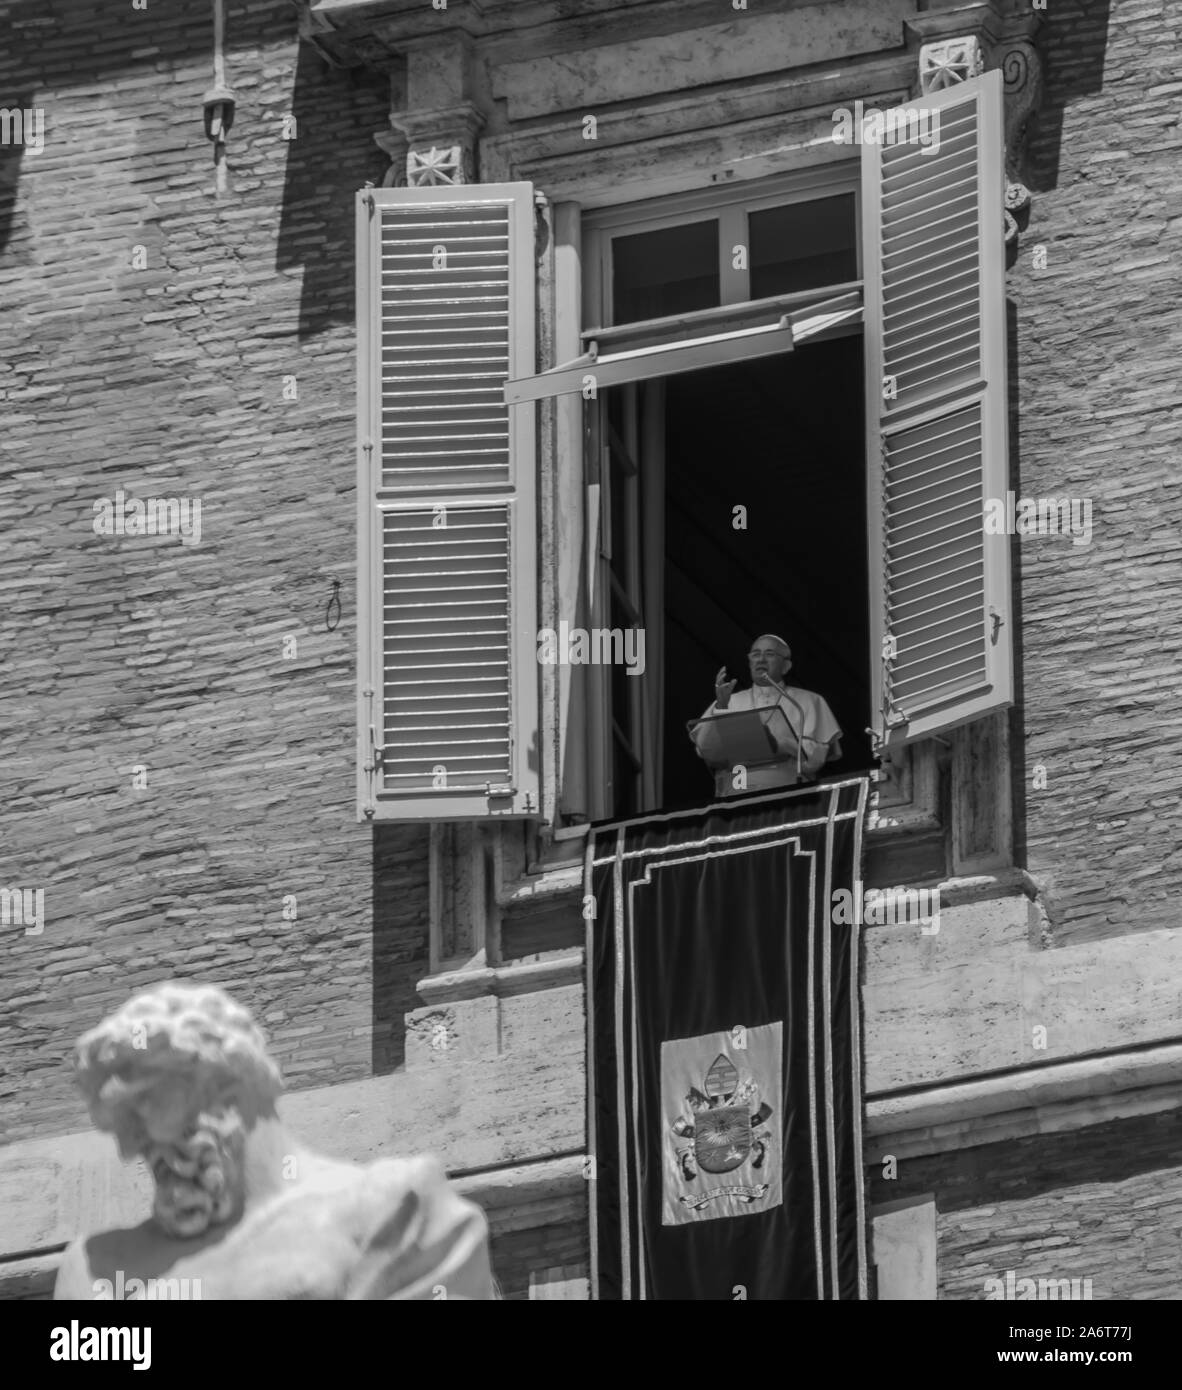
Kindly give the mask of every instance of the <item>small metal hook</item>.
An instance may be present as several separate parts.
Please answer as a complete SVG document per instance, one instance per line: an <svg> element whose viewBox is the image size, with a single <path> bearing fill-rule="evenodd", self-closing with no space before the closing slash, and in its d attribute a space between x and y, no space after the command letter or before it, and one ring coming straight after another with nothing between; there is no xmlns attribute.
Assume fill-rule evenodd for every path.
<svg viewBox="0 0 1182 1390"><path fill-rule="evenodd" d="M327 631L334 631L339 624L342 614L342 607L340 597L341 580L332 579L332 593L326 607L325 621ZM334 604L336 609L335 618L333 614Z"/></svg>

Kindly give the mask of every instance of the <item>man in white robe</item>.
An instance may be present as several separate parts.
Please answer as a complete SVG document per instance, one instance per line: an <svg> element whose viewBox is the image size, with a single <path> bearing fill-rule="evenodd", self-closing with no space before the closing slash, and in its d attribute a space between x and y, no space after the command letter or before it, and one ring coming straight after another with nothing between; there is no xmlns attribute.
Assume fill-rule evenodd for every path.
<svg viewBox="0 0 1182 1390"><path fill-rule="evenodd" d="M826 764L841 757L841 730L826 701L819 694L784 683L792 664L790 647L783 639L773 634L764 634L754 640L748 658L752 684L748 689L736 690L737 680L728 680L725 666L716 675L714 700L701 718L778 705L786 718L771 725L777 752L765 762L746 764L741 779L733 767L714 768L716 795L726 795L739 791L764 791L814 780Z"/></svg>

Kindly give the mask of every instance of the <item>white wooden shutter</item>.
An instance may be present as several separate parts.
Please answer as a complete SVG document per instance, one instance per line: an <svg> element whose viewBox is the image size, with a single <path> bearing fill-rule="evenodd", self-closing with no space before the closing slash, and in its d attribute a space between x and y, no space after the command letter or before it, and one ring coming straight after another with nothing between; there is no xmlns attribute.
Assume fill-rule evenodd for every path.
<svg viewBox="0 0 1182 1390"><path fill-rule="evenodd" d="M358 196L359 465L359 819L463 819L493 814L536 815L539 807L534 407L504 404L504 381L534 371L534 202L530 184L363 190Z"/></svg>
<svg viewBox="0 0 1182 1390"><path fill-rule="evenodd" d="M995 71L909 103L909 110L928 114L931 149L917 141L862 145L872 657L877 731L901 744L965 722L1013 701L1009 537L985 534L984 501L1004 497L1008 483L1004 271L1002 75Z"/></svg>

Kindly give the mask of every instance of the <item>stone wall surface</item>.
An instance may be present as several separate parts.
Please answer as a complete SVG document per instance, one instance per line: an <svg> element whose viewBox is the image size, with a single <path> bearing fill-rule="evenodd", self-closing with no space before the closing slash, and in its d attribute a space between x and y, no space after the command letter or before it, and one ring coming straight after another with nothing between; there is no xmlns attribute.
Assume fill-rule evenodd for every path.
<svg viewBox="0 0 1182 1390"><path fill-rule="evenodd" d="M900 1162L896 1180L883 1180L881 1168L869 1167L870 1197L877 1203L933 1192L937 1207L938 1298L945 1299L984 1299L989 1279L1002 1279L1012 1270L1016 1279L1090 1279L1092 1299L1176 1299L1179 1294L1177 1249L1182 1227L1182 1130L1175 1112L1088 1127L1071 1133L1026 1138Z"/></svg>
<svg viewBox="0 0 1182 1390"><path fill-rule="evenodd" d="M406 1062L404 1023L427 965L427 830L358 827L354 811L355 488L354 469L353 191L387 167L370 136L387 126L388 84L379 73L329 68L296 35L296 9L285 0L227 4L227 76L239 99L221 198L200 111L211 76L210 6L195 0L134 10L122 0L1 7L0 90L45 112L45 150L0 148L0 651L0 887L44 892L44 928L1 925L0 1143L65 1134L84 1125L65 1062L73 1038L139 987L172 976L210 978L235 991L267 1027L286 1075L298 1090L356 1083ZM1020 1066L1031 1027L1049 1016L1055 1056L1086 1050L1089 1019L1104 1016L1104 1047L1122 1045L1120 1012L1151 1020L1136 1042L1176 1035L1176 973L1107 972L1104 953L1079 952L1088 976L1024 969L1035 951L1179 926L1182 724L1182 496L1175 481L1182 431L1174 361L1182 338L1182 186L1176 67L1182 9L1150 0L1110 6L1061 0L1042 24L1047 96L1032 125L1026 172L1034 207L1010 275L1013 486L1018 495L1090 499L1095 533L1088 547L1054 535L1015 540L1019 630L1018 853L1043 888L1044 940L1006 940L1006 961L927 941L895 955L873 941L868 1076L883 1089L986 1069L998 1046ZM882 1199L933 1189L939 1197L942 1296L968 1298L997 1273L1093 1278L1097 1297L1165 1297L1180 1211L1176 1122L1161 1115L910 1163ZM468 1071L468 1040L558 1026L537 1006L460 1011L456 1071L411 1045L411 1087L448 1095L445 1134L489 1164L529 1158L541 1121L556 1151L579 1145L577 1047L524 1062L541 1099L520 1088L520 1130L508 1138L496 1098L516 1081L504 1056ZM96 535L93 504L118 492L201 502L201 538ZM539 1264L573 1270L585 1256L573 1215L555 1209L553 1250L532 1227L502 1234L506 1292L523 1297ZM928 1036L932 1017L948 1032L942 1057L886 1061L887 1041ZM909 1021L888 997L890 972L921 983L930 1016ZM452 1035L455 1018L426 1014L419 1042ZM368 1118L380 1146L395 1142L396 1115ZM943 984L928 966L947 950L960 973Z"/></svg>
<svg viewBox="0 0 1182 1390"><path fill-rule="evenodd" d="M873 926L864 930L863 1003L866 1034L865 1087L869 1096L952 1082L978 1074L1041 1066L1091 1054L1116 1053L1174 1038L1182 1005L1182 933L1166 930L1081 943L1063 951L1045 949L1037 933L1042 925L1034 904L1023 894L940 909L940 932L925 937L913 925Z"/></svg>
<svg viewBox="0 0 1182 1390"><path fill-rule="evenodd" d="M355 550L353 192L385 169L371 134L385 125L387 87L379 75L331 70L296 38L296 10L284 0L227 6L227 77L239 100L228 148L229 194L216 197L212 147L202 132L202 95L212 82L212 9L204 0L134 9L125 2L4 6L0 93L44 110L44 150L0 149L0 533L0 710L0 886L44 891L43 931L1 926L4 986L0 996L0 1142L84 1125L65 1064L73 1039L137 988L172 976L205 978L227 986L264 1022L291 1085L307 1086L365 1076L402 1061L401 1020L427 967L426 831L414 826L376 833L354 820ZM200 544L169 536L98 536L93 503L131 494L202 502ZM339 578L340 618L326 608Z"/></svg>
<svg viewBox="0 0 1182 1390"><path fill-rule="evenodd" d="M1182 338L1182 135L1176 54L1182 39L1182 8L1154 0L1107 6L1069 0L1048 7L1038 40L1045 61L1046 93L1041 111L1031 124L1026 176L1034 195L1031 219L1007 285L1017 325L1010 356L1017 435L1014 490L1019 496L1092 498L1094 535L1087 547L1056 536L1024 538L1014 544L1020 574L1025 748L1017 779L1024 787L1025 849L1030 869L1046 883L1053 944L1066 945L1121 933L1178 926L1182 879L1182 678L1182 491L1177 484L1182 428L1175 360ZM1034 786L1038 767L1045 769L1045 790Z"/></svg>

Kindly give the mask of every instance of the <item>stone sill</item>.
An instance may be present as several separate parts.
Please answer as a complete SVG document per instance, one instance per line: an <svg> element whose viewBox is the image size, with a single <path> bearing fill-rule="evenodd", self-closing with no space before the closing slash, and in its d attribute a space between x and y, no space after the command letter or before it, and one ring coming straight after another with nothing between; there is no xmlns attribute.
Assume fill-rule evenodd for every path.
<svg viewBox="0 0 1182 1390"><path fill-rule="evenodd" d="M584 868L580 846L578 861L556 866L539 867L539 872L531 873L504 886L498 894L498 903L502 908L526 905L559 897L569 894L582 894Z"/></svg>
<svg viewBox="0 0 1182 1390"><path fill-rule="evenodd" d="M0 1302L23 1300L50 1301L58 1268L65 1245L59 1245L50 1250L0 1261Z"/></svg>
<svg viewBox="0 0 1182 1390"><path fill-rule="evenodd" d="M458 1192L479 1204L489 1216L495 1233L497 1221L495 1214L517 1209L532 1203L551 1202L559 1198L585 1196L587 1188L585 1177L587 1161L582 1152L493 1170L454 1173L449 1175Z"/></svg>
<svg viewBox="0 0 1182 1390"><path fill-rule="evenodd" d="M933 878L895 884L890 887L912 890L921 888L939 890L941 908L958 907L1022 896L1035 901L1042 891L1040 883L1023 869L1006 868L993 873L941 879ZM876 923L863 926L864 931L876 930Z"/></svg>
<svg viewBox="0 0 1182 1390"><path fill-rule="evenodd" d="M1041 891L1040 883L1024 870L1016 868L1005 868L992 873L942 880L935 886L939 887L941 907L954 907L980 902L1024 895L1030 899L1035 899Z"/></svg>
<svg viewBox="0 0 1182 1390"><path fill-rule="evenodd" d="M864 1134L900 1159L1007 1140L1030 1135L1057 1132L1177 1107L1182 1103L1182 1043L1171 1042L1135 1050L1061 1062L899 1095L868 1096Z"/></svg>
<svg viewBox="0 0 1182 1390"><path fill-rule="evenodd" d="M993 873L933 881L931 886L940 888L941 906L959 906L971 903L1023 895L1033 900L1039 896L1042 885L1032 876L1020 868L1005 868ZM579 862L558 866L547 866L535 874L529 874L507 885L498 896L498 903L503 907L522 906L582 892L584 867L581 857ZM923 883L900 885L910 888L929 885Z"/></svg>
<svg viewBox="0 0 1182 1390"><path fill-rule="evenodd" d="M415 988L428 1006L487 996L507 997L581 984L584 977L584 953L580 951L551 960L517 966L483 967L439 973L420 980Z"/></svg>

